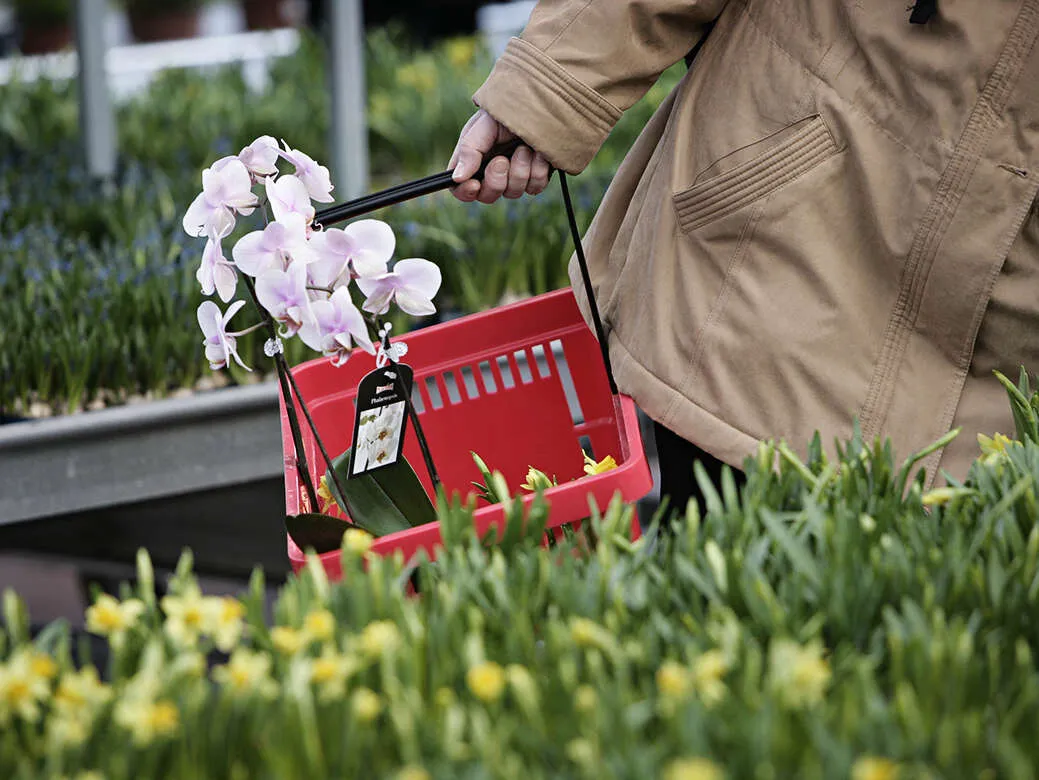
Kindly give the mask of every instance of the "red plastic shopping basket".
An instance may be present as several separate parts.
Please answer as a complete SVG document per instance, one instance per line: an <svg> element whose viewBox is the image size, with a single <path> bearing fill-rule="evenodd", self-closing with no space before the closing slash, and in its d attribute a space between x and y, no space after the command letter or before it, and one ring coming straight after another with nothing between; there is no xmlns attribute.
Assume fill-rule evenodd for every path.
<svg viewBox="0 0 1039 780"><path fill-rule="evenodd" d="M476 451L492 469L501 471L512 489L518 490L532 464L561 482L543 494L550 505L549 528L589 517L589 496L603 508L618 491L625 500L638 500L652 488L652 478L643 447L634 403L629 397L612 396L596 339L583 320L572 292L568 288L407 334L408 362L414 370L413 400L446 492L472 493L471 481L481 479L469 452ZM335 368L326 357L293 368L296 381L329 453L338 454L351 445L356 388L362 376L374 368L374 358L358 350L343 367ZM408 558L421 549L434 558L441 540L438 522L377 538L371 550L380 555L400 550ZM281 415L286 477L286 511L292 515L306 510L283 401ZM429 493L433 494L413 429L409 426L404 451ZM619 468L595 476L584 476L582 447L599 460L612 454ZM303 428L304 448L316 482L325 467L310 430ZM504 517L500 505L478 507L474 518L480 535ZM341 577L339 551L319 556L330 577ZM304 563L304 554L289 537L287 553L296 572Z"/></svg>

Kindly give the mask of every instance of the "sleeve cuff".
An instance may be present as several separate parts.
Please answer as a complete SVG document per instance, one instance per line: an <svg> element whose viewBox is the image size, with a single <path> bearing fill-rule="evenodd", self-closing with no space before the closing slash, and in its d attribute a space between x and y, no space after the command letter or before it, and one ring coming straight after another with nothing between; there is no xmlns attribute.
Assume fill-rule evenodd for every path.
<svg viewBox="0 0 1039 780"><path fill-rule="evenodd" d="M485 83L474 94L474 101L533 148L543 154L553 167L572 174L578 173L587 166L621 116L622 111L597 92L572 76L556 61L522 39L512 38Z"/></svg>

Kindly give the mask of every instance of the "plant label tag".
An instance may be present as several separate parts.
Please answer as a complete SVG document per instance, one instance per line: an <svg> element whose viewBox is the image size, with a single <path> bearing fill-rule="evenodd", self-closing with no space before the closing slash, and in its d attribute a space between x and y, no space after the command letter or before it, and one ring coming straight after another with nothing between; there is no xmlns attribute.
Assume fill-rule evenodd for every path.
<svg viewBox="0 0 1039 780"><path fill-rule="evenodd" d="M349 477L358 476L395 463L401 458L408 415L406 400L412 389L413 372L410 366L391 363L383 367L377 368L364 376L358 386L354 427L353 454Z"/></svg>

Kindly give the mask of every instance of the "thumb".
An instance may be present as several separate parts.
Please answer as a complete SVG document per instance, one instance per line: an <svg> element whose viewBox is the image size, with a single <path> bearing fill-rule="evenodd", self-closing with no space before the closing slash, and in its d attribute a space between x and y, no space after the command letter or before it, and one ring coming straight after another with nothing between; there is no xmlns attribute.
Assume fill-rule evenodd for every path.
<svg viewBox="0 0 1039 780"><path fill-rule="evenodd" d="M456 183L468 180L478 171L484 157L498 140L500 125L490 114L481 109L470 124L462 131L452 160L454 164L453 179Z"/></svg>

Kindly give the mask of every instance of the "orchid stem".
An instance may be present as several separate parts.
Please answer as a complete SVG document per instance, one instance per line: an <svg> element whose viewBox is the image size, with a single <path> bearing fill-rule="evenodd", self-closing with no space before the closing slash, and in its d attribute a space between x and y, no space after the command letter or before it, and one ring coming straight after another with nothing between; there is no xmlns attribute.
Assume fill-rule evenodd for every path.
<svg viewBox="0 0 1039 780"><path fill-rule="evenodd" d="M315 286L311 286L309 285L305 288L310 291L324 292L330 294L331 294L335 291L329 287Z"/></svg>
<svg viewBox="0 0 1039 780"><path fill-rule="evenodd" d="M313 512L319 511L318 497L310 474L302 438L302 434L288 379L290 373L283 354L279 352L273 356L292 436L297 462L297 470L300 474ZM258 300L253 282L247 275L243 275L243 279L255 306L268 330L271 338L278 341L277 331L273 320ZM302 399L299 400L302 408Z"/></svg>
<svg viewBox="0 0 1039 780"><path fill-rule="evenodd" d="M345 502L347 494L340 482L332 461L323 443L307 406L300 392L294 376L288 371L288 378L295 396L298 401L310 428L315 441L326 464L328 472L339 495Z"/></svg>
<svg viewBox="0 0 1039 780"><path fill-rule="evenodd" d="M261 322L255 324L242 330L226 334L236 338L253 332L263 327L264 327L265 323L261 321Z"/></svg>

